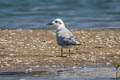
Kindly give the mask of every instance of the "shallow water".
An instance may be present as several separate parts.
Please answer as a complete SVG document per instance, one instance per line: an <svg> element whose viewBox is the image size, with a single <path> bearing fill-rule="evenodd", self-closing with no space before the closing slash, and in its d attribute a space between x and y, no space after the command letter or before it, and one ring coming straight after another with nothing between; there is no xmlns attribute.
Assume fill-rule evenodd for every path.
<svg viewBox="0 0 120 80"><path fill-rule="evenodd" d="M0 80L116 80L115 77L115 73L116 73L114 68L102 67L100 68L86 68L70 69L71 68L62 70L50 71L35 71L27 72L27 73L23 71L14 71L2 73L0 73Z"/></svg>
<svg viewBox="0 0 120 80"><path fill-rule="evenodd" d="M50 21L51 21L56 18L61 18L65 21L67 26L69 26L68 28L76 29L87 28L120 28L120 6L120 0L51 0L53 1L47 0L8 0L0 0L0 28L4 29L7 28L21 28L26 29L35 28L33 29L43 28L47 29L49 28L53 28L55 27L45 25Z"/></svg>

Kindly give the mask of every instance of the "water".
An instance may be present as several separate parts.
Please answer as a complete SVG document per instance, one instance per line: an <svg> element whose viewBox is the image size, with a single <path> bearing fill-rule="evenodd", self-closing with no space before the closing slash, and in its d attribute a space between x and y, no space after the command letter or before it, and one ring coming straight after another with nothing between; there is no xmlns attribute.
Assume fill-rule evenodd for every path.
<svg viewBox="0 0 120 80"><path fill-rule="evenodd" d="M65 22L67 26L69 26L68 28L72 29L97 28L120 28L120 0L50 0L52 1L48 0L0 0L0 28L3 29L9 28L10 29L17 29L21 28L24 29L35 29L42 28L46 29L50 28L54 28L55 27L45 25L49 22L56 18L62 18Z"/></svg>
<svg viewBox="0 0 120 80"><path fill-rule="evenodd" d="M115 69L111 68L108 68L102 67L100 68L82 68L75 70L69 69L65 70L53 71L36 71L38 72L33 71L33 72L26 73L23 71L19 71L15 72L17 71L12 72L0 73L0 80L116 80L115 75Z"/></svg>

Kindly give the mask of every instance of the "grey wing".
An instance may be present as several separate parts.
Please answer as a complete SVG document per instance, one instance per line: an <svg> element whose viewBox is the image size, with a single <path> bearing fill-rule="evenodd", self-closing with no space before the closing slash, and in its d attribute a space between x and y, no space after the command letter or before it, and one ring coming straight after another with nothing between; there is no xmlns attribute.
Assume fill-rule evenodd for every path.
<svg viewBox="0 0 120 80"><path fill-rule="evenodd" d="M69 35L69 37L64 39L66 43L66 45L72 45L76 44L75 38L73 34L70 32Z"/></svg>
<svg viewBox="0 0 120 80"><path fill-rule="evenodd" d="M63 30L60 34L59 32L59 36L57 38L58 44L64 46L71 45L75 45L76 43L74 35L68 30L66 29L67 30Z"/></svg>

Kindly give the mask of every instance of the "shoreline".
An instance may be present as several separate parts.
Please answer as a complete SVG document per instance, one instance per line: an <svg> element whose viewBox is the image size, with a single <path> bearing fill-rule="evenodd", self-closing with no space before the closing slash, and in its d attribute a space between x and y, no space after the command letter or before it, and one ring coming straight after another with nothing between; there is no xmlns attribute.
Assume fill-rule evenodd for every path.
<svg viewBox="0 0 120 80"><path fill-rule="evenodd" d="M109 28L104 27L100 28L101 27L97 27L93 28L78 28L80 29L74 28L75 29L72 28L68 30L120 30L120 28L118 27L110 27L112 28L108 27ZM56 30L56 28L45 28L41 27L43 28L28 28L30 29L26 28L6 28L4 29L5 28L1 29L0 30ZM69 28L68 26L67 28Z"/></svg>
<svg viewBox="0 0 120 80"><path fill-rule="evenodd" d="M92 66L99 64L107 66L112 66L114 62L115 63L120 63L119 58L120 60L120 29L89 29L71 30L72 32L76 37L77 41L78 41L82 44L79 46L72 46L71 49L71 54L70 58L68 55L68 51L67 47L64 51L65 52L64 55L66 57L60 57L60 46L57 45L55 33L55 29L35 29L37 30L29 29L30 30L26 29L10 30L4 29L6 30L0 30L0 72L4 71L17 70L25 70L31 68L35 70L40 69L46 69L53 68L57 69L67 67L72 67L74 64L75 63L79 66L85 66L94 65Z"/></svg>

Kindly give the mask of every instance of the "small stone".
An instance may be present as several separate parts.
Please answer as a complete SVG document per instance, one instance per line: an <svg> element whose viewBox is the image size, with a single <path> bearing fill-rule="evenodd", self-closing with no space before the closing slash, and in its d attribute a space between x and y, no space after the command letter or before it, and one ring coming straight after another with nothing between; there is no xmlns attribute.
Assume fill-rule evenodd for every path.
<svg viewBox="0 0 120 80"><path fill-rule="evenodd" d="M23 61L21 60L16 60L16 62L21 63Z"/></svg>
<svg viewBox="0 0 120 80"><path fill-rule="evenodd" d="M110 65L110 62L107 62L106 65Z"/></svg>
<svg viewBox="0 0 120 80"><path fill-rule="evenodd" d="M8 67L12 65L8 64L5 64L2 66L7 66Z"/></svg>
<svg viewBox="0 0 120 80"><path fill-rule="evenodd" d="M24 71L27 73L32 72L32 68L29 68Z"/></svg>

